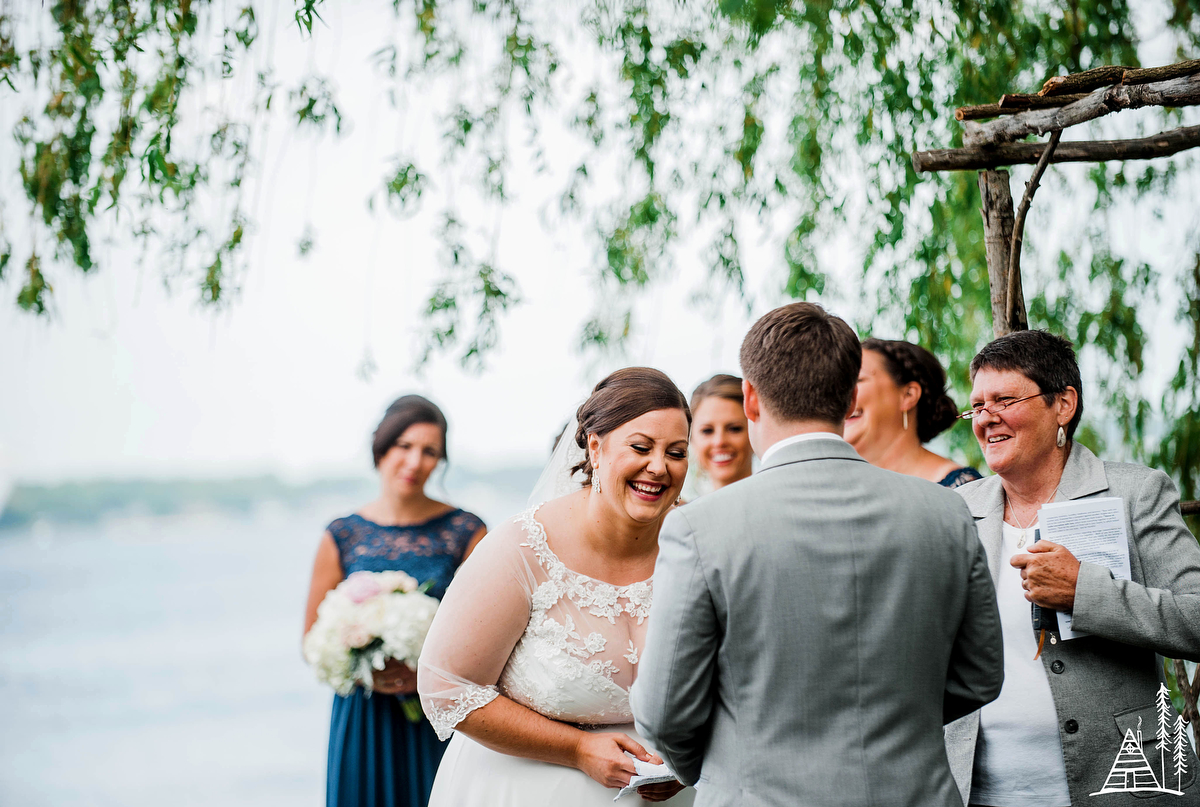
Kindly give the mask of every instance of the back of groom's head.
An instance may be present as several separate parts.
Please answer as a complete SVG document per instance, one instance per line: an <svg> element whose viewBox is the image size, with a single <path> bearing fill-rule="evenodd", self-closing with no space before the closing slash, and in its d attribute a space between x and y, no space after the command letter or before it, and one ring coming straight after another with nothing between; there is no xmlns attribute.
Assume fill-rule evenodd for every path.
<svg viewBox="0 0 1200 807"><path fill-rule="evenodd" d="M818 421L832 423L841 423L848 413L861 365L862 354L859 339L847 323L813 303L796 302L777 308L763 316L752 326L741 346L740 361L744 377L757 391L759 398L773 416L784 421Z"/></svg>

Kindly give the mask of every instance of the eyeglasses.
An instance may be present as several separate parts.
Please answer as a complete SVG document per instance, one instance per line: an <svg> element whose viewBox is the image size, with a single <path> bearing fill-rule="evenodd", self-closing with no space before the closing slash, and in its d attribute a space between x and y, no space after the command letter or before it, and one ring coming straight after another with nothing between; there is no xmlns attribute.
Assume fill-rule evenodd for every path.
<svg viewBox="0 0 1200 807"><path fill-rule="evenodd" d="M997 415L1009 407L1014 405L1043 395L1042 391L1022 398L1014 400L997 401L989 406L980 406L960 413L957 417L958 419L971 420L986 412L993 415Z"/></svg>

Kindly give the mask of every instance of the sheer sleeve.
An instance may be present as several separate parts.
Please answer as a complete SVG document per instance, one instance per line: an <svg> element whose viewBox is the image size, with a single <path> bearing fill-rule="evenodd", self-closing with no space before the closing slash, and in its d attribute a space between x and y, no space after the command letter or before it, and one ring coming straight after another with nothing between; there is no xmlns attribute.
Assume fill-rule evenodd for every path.
<svg viewBox="0 0 1200 807"><path fill-rule="evenodd" d="M466 716L494 700L498 694L496 683L529 622L531 598L535 587L532 570L522 549L523 530L511 521L485 537L458 571L438 610L424 645L418 666L418 689L424 711L440 739L445 740Z"/></svg>

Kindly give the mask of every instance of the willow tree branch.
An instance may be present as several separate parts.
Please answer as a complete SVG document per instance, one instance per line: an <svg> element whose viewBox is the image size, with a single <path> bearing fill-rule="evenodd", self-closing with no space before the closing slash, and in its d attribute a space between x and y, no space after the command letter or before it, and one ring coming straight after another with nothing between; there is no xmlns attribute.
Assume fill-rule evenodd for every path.
<svg viewBox="0 0 1200 807"><path fill-rule="evenodd" d="M1026 190L1018 208L1015 219L1009 258L1006 313L1010 324L1016 319L1016 309L1017 295L1015 291L1020 269L1020 257L1023 241L1023 231L1026 219L1032 200L1040 181L1061 138L1062 131L1057 129L1053 133L1026 186Z"/></svg>

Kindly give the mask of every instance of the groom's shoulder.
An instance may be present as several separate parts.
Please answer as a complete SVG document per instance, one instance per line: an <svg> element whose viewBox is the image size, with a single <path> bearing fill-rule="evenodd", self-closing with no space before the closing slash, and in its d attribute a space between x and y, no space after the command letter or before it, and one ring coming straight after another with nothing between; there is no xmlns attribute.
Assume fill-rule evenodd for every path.
<svg viewBox="0 0 1200 807"><path fill-rule="evenodd" d="M746 506L747 502L760 499L761 480L759 473L745 479L705 494L677 508L669 514L668 518L676 517L681 518L691 527L701 524L711 523L714 518L730 515Z"/></svg>

